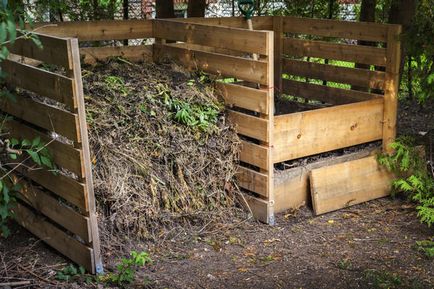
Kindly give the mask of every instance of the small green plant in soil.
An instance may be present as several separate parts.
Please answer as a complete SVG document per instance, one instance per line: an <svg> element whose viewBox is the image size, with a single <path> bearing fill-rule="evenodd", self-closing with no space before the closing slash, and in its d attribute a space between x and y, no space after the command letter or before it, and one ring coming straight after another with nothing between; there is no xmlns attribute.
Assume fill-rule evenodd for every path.
<svg viewBox="0 0 434 289"><path fill-rule="evenodd" d="M417 250L421 252L427 257L431 259L434 259L434 237L430 240L426 240L418 241L416 242L416 246Z"/></svg>
<svg viewBox="0 0 434 289"><path fill-rule="evenodd" d="M157 88L158 94L162 99L163 103L169 108L172 113L173 120L179 123L200 131L205 132L211 132L217 122L220 111L220 107L214 104L203 104L191 103L181 99L172 98L168 87L160 84Z"/></svg>
<svg viewBox="0 0 434 289"><path fill-rule="evenodd" d="M107 86L109 90L115 93L119 93L123 96L127 96L129 92L128 88L126 87L124 79L120 78L122 77L114 76L110 75L105 77L104 81Z"/></svg>
<svg viewBox="0 0 434 289"><path fill-rule="evenodd" d="M420 221L430 226L434 223L434 180L427 167L426 162L419 151L414 147L412 138L404 137L398 139L390 145L395 151L392 155L379 155L379 163L383 165L397 176L393 183L394 193L403 193L419 205L416 207Z"/></svg>
<svg viewBox="0 0 434 289"><path fill-rule="evenodd" d="M110 273L105 276L101 277L101 280L123 287L127 285L132 283L135 279L137 270L142 267L143 267L147 264L150 264L152 261L147 252L140 252L132 251L129 258L122 258L120 263L116 264L116 272Z"/></svg>
<svg viewBox="0 0 434 289"><path fill-rule="evenodd" d="M68 282L74 279L76 279L84 275L85 273L85 269L81 266L78 267L72 264L69 264L60 271L57 272L55 278L60 281L64 281Z"/></svg>
<svg viewBox="0 0 434 289"><path fill-rule="evenodd" d="M374 269L370 269L365 271L365 278L368 283L369 283L370 287L370 288L381 289L395 289L401 288L402 282L402 281L399 275L385 271L378 271Z"/></svg>

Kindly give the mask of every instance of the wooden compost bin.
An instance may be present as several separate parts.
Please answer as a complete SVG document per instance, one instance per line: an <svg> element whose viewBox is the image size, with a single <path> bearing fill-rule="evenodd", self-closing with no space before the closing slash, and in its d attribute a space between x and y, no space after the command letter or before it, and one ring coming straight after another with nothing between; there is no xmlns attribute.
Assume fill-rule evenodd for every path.
<svg viewBox="0 0 434 289"><path fill-rule="evenodd" d="M38 31L45 50L40 50L29 42L19 41L10 47L14 55L2 64L2 69L8 73L7 84L28 90L62 105L54 107L46 102L18 96L17 102L2 102L0 109L15 118L6 127L14 137L31 139L39 135L48 144L56 165L69 173L55 175L44 170L20 171L27 179L15 211L19 223L76 263L83 265L91 272L102 272L92 179L79 54L84 62L93 62L119 56L134 61L159 61L166 59L174 60L191 69L199 69L224 79L232 78L232 82L217 81L216 87L227 105L229 118L235 123L242 142L238 180L250 209L256 218L273 225L275 213L307 203L312 186L314 208L317 214L389 194L390 175L380 168L371 152L365 151L327 161L310 164L306 167L280 171L275 169L279 163L382 139L384 150L395 137L400 26L393 25L346 22L277 16L273 17L255 17L252 22L255 30L249 31L243 18L198 18L182 19L73 22L41 27ZM274 116L274 92L324 102L334 106L324 108ZM307 61L310 59L340 60L369 65L365 68L349 68ZM304 78L330 81L359 87L361 90L344 89L306 82ZM126 39L144 40L155 37L154 45L112 46L114 42L121 43ZM35 66L41 62L64 68L57 73L49 72ZM374 46L348 44L350 39L374 42ZM99 41L100 47L79 47L78 42L92 42ZM252 54L259 55L258 61L253 59ZM300 77L287 80L287 75ZM371 179L369 185L364 183L367 178Z"/></svg>

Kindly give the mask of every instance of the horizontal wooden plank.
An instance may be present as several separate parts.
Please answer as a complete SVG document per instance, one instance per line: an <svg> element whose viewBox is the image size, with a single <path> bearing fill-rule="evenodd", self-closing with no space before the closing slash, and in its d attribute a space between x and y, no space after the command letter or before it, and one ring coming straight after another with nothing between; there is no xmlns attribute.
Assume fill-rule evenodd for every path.
<svg viewBox="0 0 434 289"><path fill-rule="evenodd" d="M345 104L377 98L382 96L366 92L332 87L322 85L286 79L282 79L282 92L289 95L306 98L306 99L322 101L331 104Z"/></svg>
<svg viewBox="0 0 434 289"><path fill-rule="evenodd" d="M29 205L39 212L51 219L53 221L69 231L79 236L85 243L90 243L92 239L91 235L89 218L82 215L72 209L54 198L47 193L37 188L26 181L21 179L19 183L21 186L18 196L21 200Z"/></svg>
<svg viewBox="0 0 434 289"><path fill-rule="evenodd" d="M327 59L338 60L360 63L371 65L384 66L386 65L386 49L384 48L346 44L325 42L326 41L305 40L286 37L284 39L284 45L283 54L298 57L315 57Z"/></svg>
<svg viewBox="0 0 434 289"><path fill-rule="evenodd" d="M43 48L39 48L33 41L26 39L21 38L17 40L14 44L8 45L8 47L11 53L30 58L38 60L48 64L58 65L66 68L67 69L72 69L72 63L70 60L70 43L68 39L60 38L57 37L44 35L39 33L35 33L39 39L42 44Z"/></svg>
<svg viewBox="0 0 434 289"><path fill-rule="evenodd" d="M239 134L260 140L266 142L268 142L269 137L267 132L268 130L268 122L267 120L252 116L242 113L231 110L228 110L228 117L230 121L236 125L236 129Z"/></svg>
<svg viewBox="0 0 434 289"><path fill-rule="evenodd" d="M33 26L38 29L38 32L57 36L66 37L78 38L79 41L117 40L128 39L152 38L152 20L147 20L135 19L133 20L108 20L86 21L63 22L55 23L37 23Z"/></svg>
<svg viewBox="0 0 434 289"><path fill-rule="evenodd" d="M270 202L247 194L242 194L241 201L242 204L246 204L247 208L252 214L254 219L259 220L259 221L267 224L274 225L274 213L271 207Z"/></svg>
<svg viewBox="0 0 434 289"><path fill-rule="evenodd" d="M1 68L7 75L6 80L8 83L36 93L42 96L55 100L68 106L73 112L77 105L74 94L74 86L73 79L54 73L28 65L8 60L1 61Z"/></svg>
<svg viewBox="0 0 434 289"><path fill-rule="evenodd" d="M392 174L387 171L388 170L378 164L376 155L343 163L312 170L310 174L310 183L312 195L312 201L315 214L321 214L364 202L389 195L391 190Z"/></svg>
<svg viewBox="0 0 434 289"><path fill-rule="evenodd" d="M339 38L360 40L382 42L387 42L387 30L390 25L370 22L354 22L323 19L319 19L285 16L283 19L283 31L289 33L293 33L313 35L328 37L334 37Z"/></svg>
<svg viewBox="0 0 434 289"><path fill-rule="evenodd" d="M307 156L377 140L382 138L383 106L383 100L382 98L362 102L295 113L286 115L276 116L274 120L274 139L273 162L275 163Z"/></svg>
<svg viewBox="0 0 434 289"><path fill-rule="evenodd" d="M66 137L76 142L80 142L80 137L78 123L78 118L76 114L35 101L30 98L22 96L19 94L15 95L16 100L4 99L0 102L0 109L9 114L47 130L56 132L56 133Z"/></svg>
<svg viewBox="0 0 434 289"><path fill-rule="evenodd" d="M265 170L269 169L268 168L269 154L269 149L266 147L249 142L250 141L241 140L240 162L241 161L247 163Z"/></svg>
<svg viewBox="0 0 434 289"><path fill-rule="evenodd" d="M122 46L90 47L86 47L80 48L80 56L84 57L83 62L89 64L93 64L99 61L105 61L111 58L116 57L120 57L134 62L147 61L152 61L152 45L140 45L138 46Z"/></svg>
<svg viewBox="0 0 434 289"><path fill-rule="evenodd" d="M13 209L16 221L22 226L52 247L76 263L84 267L87 271L95 274L93 250L78 241L47 221L42 217L34 213L22 204L18 203Z"/></svg>
<svg viewBox="0 0 434 289"><path fill-rule="evenodd" d="M237 184L241 187L252 192L254 192L264 197L268 197L268 176L264 174L255 171L241 166L239 166L236 176Z"/></svg>
<svg viewBox="0 0 434 289"><path fill-rule="evenodd" d="M230 106L234 106L254 111L260 113L267 114L269 107L269 99L267 90L263 89L257 89L235 84L219 82L216 82L216 88L218 92L223 98L226 105Z"/></svg>
<svg viewBox="0 0 434 289"><path fill-rule="evenodd" d="M66 169L80 177L84 177L84 169L82 163L82 152L71 145L53 139L46 134L32 128L15 120L8 120L3 125L3 131L11 138L32 140L37 137L40 137L43 143L48 144L47 146L55 164L60 168Z"/></svg>
<svg viewBox="0 0 434 289"><path fill-rule="evenodd" d="M385 73L380 71L375 71L364 69L342 67L338 66L291 59L283 58L283 73L320 80L323 80L369 88L378 89L384 89Z"/></svg>
<svg viewBox="0 0 434 289"><path fill-rule="evenodd" d="M191 17L187 18L182 18L170 19L175 20L181 22L196 23L201 24L212 25L216 25L228 27L244 28L248 28L248 25L244 18L240 17L211 17L207 18L199 17ZM273 30L273 23L272 16L256 16L252 18L252 25L254 30Z"/></svg>
<svg viewBox="0 0 434 289"><path fill-rule="evenodd" d="M86 212L88 212L89 208L87 200L87 191L85 185L71 178L66 176L59 173L55 174L51 172L44 169L39 169L29 170L19 167L16 171L27 177L36 183L39 184L45 188Z"/></svg>
<svg viewBox="0 0 434 289"><path fill-rule="evenodd" d="M153 20L153 31L154 37L169 40L180 41L188 43L203 45L205 46L235 50L250 53L256 53L264 55L268 55L267 34L268 32L229 27L214 26L192 23L185 23L177 21L163 20Z"/></svg>
<svg viewBox="0 0 434 289"><path fill-rule="evenodd" d="M311 197L310 192L309 174L314 169L332 165L366 157L371 155L375 155L382 149L379 147L377 148L371 148L339 156L334 156L300 166L288 169L275 171L274 176L274 187L275 209L276 213L291 209L297 209L302 206L310 204Z"/></svg>
<svg viewBox="0 0 434 289"><path fill-rule="evenodd" d="M169 45L154 44L154 58L162 60L167 59L171 59L179 62L186 67L190 69L199 69L210 73L227 77L233 77L244 80L265 85L267 85L269 81L267 77L268 69L267 61L255 61L255 60L238 57L189 49Z"/></svg>

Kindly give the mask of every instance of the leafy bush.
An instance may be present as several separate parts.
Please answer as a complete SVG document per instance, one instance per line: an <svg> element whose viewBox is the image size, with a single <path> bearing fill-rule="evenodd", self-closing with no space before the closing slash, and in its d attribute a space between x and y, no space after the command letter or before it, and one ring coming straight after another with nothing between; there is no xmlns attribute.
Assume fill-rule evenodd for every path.
<svg viewBox="0 0 434 289"><path fill-rule="evenodd" d="M416 149L411 138L403 137L398 139L390 145L395 151L392 155L379 155L379 162L396 175L396 178L393 182L394 193L400 192L406 194L407 196L418 204L417 209L418 215L422 222L430 226L434 223L434 180L427 168L427 163L421 155L420 151Z"/></svg>

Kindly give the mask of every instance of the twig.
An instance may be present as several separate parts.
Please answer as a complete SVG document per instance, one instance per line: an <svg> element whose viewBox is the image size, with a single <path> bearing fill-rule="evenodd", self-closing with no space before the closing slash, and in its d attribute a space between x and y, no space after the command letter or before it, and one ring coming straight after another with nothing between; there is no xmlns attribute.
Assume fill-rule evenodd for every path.
<svg viewBox="0 0 434 289"><path fill-rule="evenodd" d="M20 268L20 269L25 271L33 276L46 283L54 285L57 285L57 283L49 280L43 277L38 275L31 271L19 264L17 264L17 267Z"/></svg>
<svg viewBox="0 0 434 289"><path fill-rule="evenodd" d="M31 284L31 281L17 281L15 282L10 282L0 283L0 287L5 287L9 286L10 287L14 286L14 287L18 286L29 285Z"/></svg>

